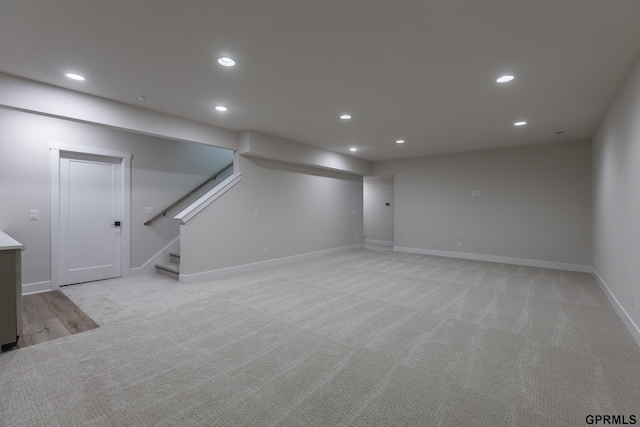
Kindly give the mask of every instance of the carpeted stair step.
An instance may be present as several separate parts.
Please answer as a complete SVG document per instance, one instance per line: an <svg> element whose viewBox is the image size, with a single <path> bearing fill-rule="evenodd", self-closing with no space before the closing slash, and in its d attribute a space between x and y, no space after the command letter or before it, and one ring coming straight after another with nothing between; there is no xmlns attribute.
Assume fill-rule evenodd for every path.
<svg viewBox="0 0 640 427"><path fill-rule="evenodd" d="M167 263L160 263L156 264L156 271L160 274L170 277L176 280L179 280L179 276L180 270L179 264L174 262Z"/></svg>
<svg viewBox="0 0 640 427"><path fill-rule="evenodd" d="M179 265L180 263L180 253L178 252L172 252L174 251L170 252L170 262L175 263Z"/></svg>

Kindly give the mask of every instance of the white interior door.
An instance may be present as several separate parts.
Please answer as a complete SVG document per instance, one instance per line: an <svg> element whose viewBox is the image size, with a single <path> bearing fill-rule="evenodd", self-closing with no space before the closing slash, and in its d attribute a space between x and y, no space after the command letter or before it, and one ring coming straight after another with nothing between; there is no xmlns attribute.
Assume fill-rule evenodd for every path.
<svg viewBox="0 0 640 427"><path fill-rule="evenodd" d="M371 243L385 245L393 245L394 241L394 177L365 177L363 181L363 214L364 232L367 240Z"/></svg>
<svg viewBox="0 0 640 427"><path fill-rule="evenodd" d="M121 170L120 159L113 159L106 157L67 153L60 160L60 285L65 285L105 279L121 276L120 249L122 211L121 200Z"/></svg>

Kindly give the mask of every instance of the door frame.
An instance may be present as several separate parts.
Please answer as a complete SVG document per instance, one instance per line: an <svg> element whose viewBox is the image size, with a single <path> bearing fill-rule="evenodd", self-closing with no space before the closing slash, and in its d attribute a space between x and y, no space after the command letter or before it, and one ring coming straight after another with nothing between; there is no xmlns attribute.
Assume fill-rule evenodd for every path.
<svg viewBox="0 0 640 427"><path fill-rule="evenodd" d="M61 259L60 248L61 237L60 214L60 164L61 152L66 152L108 157L120 159L122 220L120 244L120 261L121 277L130 276L130 237L131 233L130 214L130 205L131 175L130 171L131 153L122 152L90 147L79 146L50 142L51 173L51 289L56 290L60 288Z"/></svg>

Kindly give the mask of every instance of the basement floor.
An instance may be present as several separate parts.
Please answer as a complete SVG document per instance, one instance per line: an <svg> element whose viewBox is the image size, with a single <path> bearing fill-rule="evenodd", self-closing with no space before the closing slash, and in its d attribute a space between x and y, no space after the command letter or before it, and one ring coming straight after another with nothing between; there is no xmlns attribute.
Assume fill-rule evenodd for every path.
<svg viewBox="0 0 640 427"><path fill-rule="evenodd" d="M75 304L60 291L51 291L23 296L23 332L20 336L16 348L22 348L53 340L100 327Z"/></svg>

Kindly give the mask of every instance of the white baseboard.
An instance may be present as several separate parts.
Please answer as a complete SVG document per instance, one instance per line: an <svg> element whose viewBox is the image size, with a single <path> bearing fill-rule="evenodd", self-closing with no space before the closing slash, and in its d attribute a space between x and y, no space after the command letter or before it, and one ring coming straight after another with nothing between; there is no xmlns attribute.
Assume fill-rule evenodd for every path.
<svg viewBox="0 0 640 427"><path fill-rule="evenodd" d="M458 252L434 250L418 248L413 248L394 246L394 251L427 255L483 261L518 265L561 270L578 272L591 273L592 269L590 265L585 265L566 263L538 260L525 259L509 257Z"/></svg>
<svg viewBox="0 0 640 427"><path fill-rule="evenodd" d="M137 267L135 268L130 268L129 271L124 273L123 277L127 277L136 276L147 274L146 272L145 274L143 267Z"/></svg>
<svg viewBox="0 0 640 427"><path fill-rule="evenodd" d="M169 259L169 252L179 250L179 242L180 238L179 237L175 239L168 245L156 254L141 267L131 268L127 271L122 272L122 277L128 277L141 275L152 274L155 272L155 264L159 262L163 262ZM38 293L52 290L52 286L51 281L44 281L35 283L25 284L22 285L22 294L25 295Z"/></svg>
<svg viewBox="0 0 640 427"><path fill-rule="evenodd" d="M392 241L378 240L367 239L364 239L364 243L367 244L383 246L387 246L391 247L394 246L394 242Z"/></svg>
<svg viewBox="0 0 640 427"><path fill-rule="evenodd" d="M638 345L640 347L640 329L629 315L599 274L593 267L592 274L598 284L625 325Z"/></svg>
<svg viewBox="0 0 640 427"><path fill-rule="evenodd" d="M34 294L37 293L51 291L52 287L51 281L42 281L44 282L39 282L27 284L22 284L22 295Z"/></svg>
<svg viewBox="0 0 640 427"><path fill-rule="evenodd" d="M180 237L178 237L162 249L155 255L153 257L143 264L141 274L151 274L155 273L155 265L158 263L164 263L169 261L169 253L173 251L177 252L180 248Z"/></svg>
<svg viewBox="0 0 640 427"><path fill-rule="evenodd" d="M264 261L214 270L191 274L179 274L179 281L182 283L191 283L218 279L232 275L258 270L271 267L275 267L297 262L318 258L323 256L348 252L355 250L362 249L365 244L352 245L296 255Z"/></svg>

